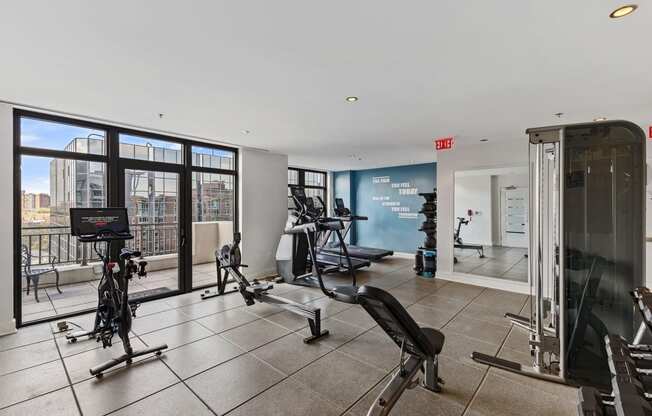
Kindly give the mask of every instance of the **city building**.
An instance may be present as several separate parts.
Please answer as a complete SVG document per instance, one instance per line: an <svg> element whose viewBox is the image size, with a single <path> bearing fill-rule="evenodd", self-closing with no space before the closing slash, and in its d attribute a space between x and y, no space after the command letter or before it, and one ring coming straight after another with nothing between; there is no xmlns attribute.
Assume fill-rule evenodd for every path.
<svg viewBox="0 0 652 416"><path fill-rule="evenodd" d="M176 174L141 170L127 170L125 180L126 204L135 237L134 243L149 255L175 253L178 247L177 236L179 183ZM74 207L105 207L105 164L97 162L54 158L50 163L50 195L24 194L24 206L50 205L50 223L52 227L64 227L69 226L69 208ZM191 195L193 203L193 221L199 222L212 221L229 221L233 220L234 200L234 185L232 176L198 172L193 178ZM146 144L120 143L120 157L178 164L182 159L182 151ZM89 255L76 240L67 238L50 238L50 249L62 262L77 261ZM73 138L65 149L71 151L99 154L103 153L104 139L95 137ZM219 155L193 153L194 163L200 166L233 168L233 159ZM59 233L58 229L53 228L49 233ZM62 233L69 234L69 229L64 228Z"/></svg>
<svg viewBox="0 0 652 416"><path fill-rule="evenodd" d="M40 193L35 195L34 201L35 205L35 209L49 208L50 206L50 196L44 193Z"/></svg>
<svg viewBox="0 0 652 416"><path fill-rule="evenodd" d="M50 195L43 193L38 193L36 194L32 193L28 193L24 191L21 191L22 201L22 206L23 210L35 210L50 207Z"/></svg>

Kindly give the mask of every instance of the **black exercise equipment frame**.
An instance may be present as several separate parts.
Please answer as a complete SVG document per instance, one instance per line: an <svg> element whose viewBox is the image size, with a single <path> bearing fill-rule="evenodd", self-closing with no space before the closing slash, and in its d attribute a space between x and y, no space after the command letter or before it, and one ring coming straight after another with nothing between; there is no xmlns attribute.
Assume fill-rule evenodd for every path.
<svg viewBox="0 0 652 416"><path fill-rule="evenodd" d="M386 333L400 349L399 363L398 370L393 374L392 378L375 400L368 412L368 416L384 416L388 415L404 391L415 387L420 381L414 379L419 371L423 372L424 378L421 384L425 389L435 392L440 392L443 381L438 375L438 355L443 347L445 339L444 335L435 329L429 328L420 328L414 320L396 298L384 290L368 285L364 285L358 289L358 302Z"/></svg>
<svg viewBox="0 0 652 416"><path fill-rule="evenodd" d="M326 296L345 303L356 304L357 285L354 267L341 233L344 226L341 220L322 216L322 211L311 211L302 187L291 187L292 197L298 210L298 219L284 230L285 234L301 236L306 239L308 258L298 259L306 264L310 263L310 272L296 276L290 281L285 282L302 286L320 288ZM328 231L334 232L339 242L348 267L344 268L352 278L352 286L338 286L327 288L323 281L322 274L341 271L341 267L322 267L318 259L317 234ZM304 254L299 252L300 257Z"/></svg>
<svg viewBox="0 0 652 416"><path fill-rule="evenodd" d="M352 257L373 261L379 261L386 257L394 255L394 251L390 250L347 244L347 249ZM345 206L342 198L335 198L335 216L333 218L342 220L345 225L344 231L342 234L344 241L351 230L354 221L367 221L369 217L365 216L353 215L351 211ZM329 231L321 240L319 251L329 253L342 255L339 243L330 243L330 238L331 234ZM317 198L324 207L326 206L321 197L317 196Z"/></svg>
<svg viewBox="0 0 652 416"><path fill-rule="evenodd" d="M134 238L130 232L126 208L70 208L71 235L76 236L79 242L93 243L93 248L102 262L103 275L98 285L98 305L93 329L89 331L76 331L66 335L67 341L74 343L83 336L102 343L103 348L112 347L112 338L116 331L121 339L125 354L93 367L89 370L90 374L98 378L102 377L103 372L122 363L132 364L134 358L150 354L161 355L163 350L168 348L167 343L135 351L131 345L129 337L132 321L139 304L128 302L128 284L135 273L140 277L146 276L146 262L141 260L136 264L133 259L141 256L141 252L124 248L120 250L119 258L124 265L124 271L113 273L117 263L110 261L112 253L112 242L123 242ZM97 243L106 243L105 255L98 249Z"/></svg>
<svg viewBox="0 0 652 416"><path fill-rule="evenodd" d="M303 317L308 320L311 335L305 338L303 343L310 343L329 334L329 330L322 330L321 325L321 309L296 302L289 299L274 295L269 294L268 291L273 289L273 284L269 282L260 282L255 279L250 283L240 270L249 266L241 263L239 244L241 240L241 236L238 231L234 235L233 243L226 245L220 250L216 251L217 256L216 260L218 265L218 281L227 282L230 275L237 284L237 289L244 299L247 306L253 306L256 302L273 304L285 310Z"/></svg>
<svg viewBox="0 0 652 416"><path fill-rule="evenodd" d="M454 234L454 247L463 250L467 249L470 250L476 250L479 258L485 258L483 245L471 244L464 244L460 236L461 226L469 224L470 220L463 217L457 217L458 223L456 230ZM454 257L454 263L458 263L457 257Z"/></svg>

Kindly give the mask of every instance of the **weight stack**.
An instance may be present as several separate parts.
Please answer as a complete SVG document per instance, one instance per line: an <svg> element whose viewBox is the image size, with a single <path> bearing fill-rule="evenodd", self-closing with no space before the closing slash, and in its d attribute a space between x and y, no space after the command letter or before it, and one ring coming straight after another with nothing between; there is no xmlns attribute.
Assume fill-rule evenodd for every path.
<svg viewBox="0 0 652 416"><path fill-rule="evenodd" d="M437 242L436 238L437 222L437 194L436 188L430 193L420 193L418 194L426 199L419 213L425 215L425 219L418 231L424 232L426 235L423 246L418 248L415 257L415 265L414 269L419 276L433 278L436 271L436 256Z"/></svg>

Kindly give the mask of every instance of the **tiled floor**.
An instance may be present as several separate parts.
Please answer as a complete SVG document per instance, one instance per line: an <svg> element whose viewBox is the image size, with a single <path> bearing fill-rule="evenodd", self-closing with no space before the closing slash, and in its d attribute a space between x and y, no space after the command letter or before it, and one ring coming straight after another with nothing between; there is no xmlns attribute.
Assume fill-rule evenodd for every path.
<svg viewBox="0 0 652 416"><path fill-rule="evenodd" d="M54 286L49 285L39 288L39 299L37 303L32 289L28 295L24 289L22 295L23 322L28 322L73 312L81 311L97 307L97 286L99 279L86 282L60 285L62 293L58 293ZM130 293L136 293L154 289L165 288L175 291L178 287L178 270L174 268L149 272L146 278L132 280L130 284ZM216 272L215 263L193 264L193 286L197 287L216 283Z"/></svg>
<svg viewBox="0 0 652 416"><path fill-rule="evenodd" d="M0 415L144 415L364 415L397 364L399 350L359 306L339 303L323 297L318 290L280 284L274 290L294 299L320 306L325 316L324 327L332 331L329 336L311 345L303 344L302 337L307 333L306 322L266 304L245 307L238 293L201 302L198 292L142 304L133 327L133 344L138 347L164 341L171 346L160 358L142 357L128 369L118 368L100 379L90 378L88 367L122 352L119 343L103 351L93 340L68 344L62 334L53 334L53 323L23 328L17 334L0 338ZM576 389L514 375L473 362L468 356L474 350L520 360L527 360L525 335L501 318L504 312L519 312L526 306L527 296L439 280L427 281L414 277L410 260L393 258L359 273L359 280L387 289L406 305L414 318L423 325L441 328L447 338L440 359L440 373L446 383L441 394L434 394L419 387L405 392L392 413L396 415L471 415L475 416L520 415L575 415ZM90 325L92 314L74 320L81 325Z"/></svg>
<svg viewBox="0 0 652 416"><path fill-rule="evenodd" d="M468 273L478 275L496 277L523 282L527 282L528 270L527 253L527 249L523 248L515 248L495 246L485 246L484 249L485 258L479 258L476 250L467 250L455 249L455 257L459 260L454 266L454 271L460 273Z"/></svg>

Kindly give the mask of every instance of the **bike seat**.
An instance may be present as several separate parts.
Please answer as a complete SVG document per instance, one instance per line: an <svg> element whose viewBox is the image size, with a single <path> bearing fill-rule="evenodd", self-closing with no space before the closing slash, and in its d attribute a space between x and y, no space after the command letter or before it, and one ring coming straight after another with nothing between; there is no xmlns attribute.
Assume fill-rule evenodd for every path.
<svg viewBox="0 0 652 416"><path fill-rule="evenodd" d="M251 293L255 294L259 294L267 291L273 288L273 284L269 283L257 283L246 287L246 290Z"/></svg>

